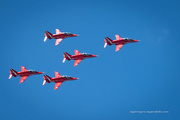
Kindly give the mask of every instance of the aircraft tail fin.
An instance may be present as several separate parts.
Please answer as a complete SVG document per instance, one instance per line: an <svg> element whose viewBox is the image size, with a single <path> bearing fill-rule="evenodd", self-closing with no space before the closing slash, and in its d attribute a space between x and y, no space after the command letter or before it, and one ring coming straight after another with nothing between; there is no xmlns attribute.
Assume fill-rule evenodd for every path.
<svg viewBox="0 0 180 120"><path fill-rule="evenodd" d="M51 81L51 77L49 77L49 76L45 74L43 77L44 78L43 85L47 84L46 83L46 82L50 83Z"/></svg>
<svg viewBox="0 0 180 120"><path fill-rule="evenodd" d="M44 41L45 43L48 38L46 32L45 35Z"/></svg>
<svg viewBox="0 0 180 120"><path fill-rule="evenodd" d="M45 31L45 35L44 42L48 39L46 38L52 39L52 35L54 35L48 31Z"/></svg>
<svg viewBox="0 0 180 120"><path fill-rule="evenodd" d="M114 40L109 39L111 38L105 37L104 42L105 40L104 48L108 45L112 45L112 41Z"/></svg>
<svg viewBox="0 0 180 120"><path fill-rule="evenodd" d="M104 48L107 47L108 43L107 43L106 39L103 40L105 41Z"/></svg>
<svg viewBox="0 0 180 120"><path fill-rule="evenodd" d="M64 55L63 63L67 60L65 59L70 60L71 59L71 55L69 53L65 52L64 51L63 57Z"/></svg>
<svg viewBox="0 0 180 120"><path fill-rule="evenodd" d="M13 70L15 69L10 68L10 74L9 79L13 78L12 77L12 76L16 77L17 75L17 71Z"/></svg>

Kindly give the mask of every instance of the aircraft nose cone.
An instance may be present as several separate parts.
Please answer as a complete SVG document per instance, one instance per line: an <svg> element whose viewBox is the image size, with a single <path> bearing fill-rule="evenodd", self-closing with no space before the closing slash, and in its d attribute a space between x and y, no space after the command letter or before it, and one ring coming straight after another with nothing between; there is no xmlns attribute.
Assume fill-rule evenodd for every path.
<svg viewBox="0 0 180 120"><path fill-rule="evenodd" d="M97 57L97 55L92 55L92 57Z"/></svg>
<svg viewBox="0 0 180 120"><path fill-rule="evenodd" d="M77 34L73 34L73 36L79 36Z"/></svg>
<svg viewBox="0 0 180 120"><path fill-rule="evenodd" d="M77 80L79 78L73 77L74 80Z"/></svg>
<svg viewBox="0 0 180 120"><path fill-rule="evenodd" d="M134 42L139 42L139 40L134 40Z"/></svg>
<svg viewBox="0 0 180 120"><path fill-rule="evenodd" d="M43 72L38 72L39 74L43 74Z"/></svg>

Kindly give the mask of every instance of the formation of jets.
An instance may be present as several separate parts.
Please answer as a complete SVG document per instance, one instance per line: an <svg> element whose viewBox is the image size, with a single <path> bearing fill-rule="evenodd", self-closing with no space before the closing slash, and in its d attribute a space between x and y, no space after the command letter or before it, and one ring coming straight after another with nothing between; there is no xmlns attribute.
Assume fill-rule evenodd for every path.
<svg viewBox="0 0 180 120"><path fill-rule="evenodd" d="M55 85L54 90L57 90L62 83L66 81L76 80L79 78L68 76L61 76L56 70L55 73L55 77L53 78L49 77L48 75L44 74L43 79L44 77L43 85L45 85L47 81L48 83L55 82ZM122 38L118 35L115 35L116 39L117 40L112 40L108 37L105 37L104 42L105 40L104 48L108 46L106 45L116 45L116 50L114 51L119 51L122 47L124 44L138 42L138 40L127 38ZM63 57L64 55L63 64L66 60L70 61L71 60L75 60L74 65L75 66L77 66L83 59L97 57L97 55L93 55L88 53L81 53L77 50L75 50L75 55L70 55L69 53L65 52L64 51ZM35 75L43 74L43 72L32 70L28 70L23 66L21 66L21 71L19 72L15 71L14 69L10 68L10 74L9 79L11 79L13 75L14 77L19 76L21 77L20 82L21 83L23 83L26 79L28 76ZM55 45L57 45L64 39L70 37L75 37L79 35L70 33L64 32L62 32L58 29L56 29L56 34L51 34L50 32L46 31L45 30L45 35L44 42L48 39L56 39Z"/></svg>

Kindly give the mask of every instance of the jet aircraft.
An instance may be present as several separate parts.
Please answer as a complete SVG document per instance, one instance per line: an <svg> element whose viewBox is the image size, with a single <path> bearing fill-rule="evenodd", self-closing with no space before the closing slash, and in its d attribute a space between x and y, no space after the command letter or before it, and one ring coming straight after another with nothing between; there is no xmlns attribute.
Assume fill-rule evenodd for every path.
<svg viewBox="0 0 180 120"><path fill-rule="evenodd" d="M82 60L86 58L90 58L97 57L97 55L92 55L88 53L81 53L77 50L75 50L75 55L71 55L66 52L64 52L63 57L64 55L63 64L66 60L70 61L68 60L75 60L74 66L77 66Z"/></svg>
<svg viewBox="0 0 180 120"><path fill-rule="evenodd" d="M114 35L116 36L116 40L111 40L110 38L106 37L105 36L104 42L105 40L104 48L108 45L112 46L110 45L116 45L116 50L114 51L119 51L122 47L124 44L137 42L140 40L136 40L128 38L122 38L118 35Z"/></svg>
<svg viewBox="0 0 180 120"><path fill-rule="evenodd" d="M76 80L79 79L74 77L68 76L61 76L56 70L55 72L55 76L56 77L52 78L45 74L43 77L44 78L43 85L45 85L47 81L48 83L52 82L56 82L55 83L54 91L55 89L56 91L63 82L72 80Z"/></svg>
<svg viewBox="0 0 180 120"><path fill-rule="evenodd" d="M45 31L45 35L44 42L49 38L50 39L56 39L55 45L57 45L64 39L68 37L75 37L79 35L75 34L74 34L66 32L62 32L58 29L56 29L56 34L53 34L47 31Z"/></svg>
<svg viewBox="0 0 180 120"><path fill-rule="evenodd" d="M40 72L33 70L28 70L23 66L21 66L21 71L19 72L15 71L14 69L10 68L10 74L9 79L11 79L13 75L14 77L18 76L22 76L21 77L20 83L23 83L26 79L28 76L41 74L44 72Z"/></svg>

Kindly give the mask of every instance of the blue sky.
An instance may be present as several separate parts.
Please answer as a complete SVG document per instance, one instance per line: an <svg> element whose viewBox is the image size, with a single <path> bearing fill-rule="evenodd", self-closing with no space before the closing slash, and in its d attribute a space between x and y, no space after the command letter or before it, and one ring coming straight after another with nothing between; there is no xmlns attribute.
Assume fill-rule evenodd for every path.
<svg viewBox="0 0 180 120"><path fill-rule="evenodd" d="M0 1L0 13L1 17L0 22L1 45L0 43L1 62L0 107L0 119L7 120L55 119L72 120L72 119L83 120L101 119L106 120L116 120L123 119L130 120L134 119L143 120L149 120L156 119L161 120L180 119L178 114L180 106L179 86L180 82L179 71L180 63L179 46L180 42L179 38L180 18L180 2L177 0L161 0L137 1L130 0L92 1L77 1L64 0L42 1L24 1L20 0L16 1L9 0L5 1ZM19 85L20 77L13 78L9 80L9 67L19 71L21 66L25 66L28 69L33 69L44 72L54 78L54 71L58 71L62 75L68 75L80 78L79 80L66 82L62 84L58 90L54 91L54 83L43 85L43 75L32 76L28 77L24 83ZM112 39L115 39L115 34L119 34L122 37L127 37L140 40L140 42L125 45L119 52L115 52L115 46L107 46L104 50L104 37L108 36ZM79 35L79 37L65 39L57 46L55 46L55 40L47 40L47 42L43 42L45 29L54 34L56 27L64 32L71 32ZM87 59L81 62L77 67L73 67L75 61L66 61L63 65L63 52L67 52L73 55L75 49L80 51L99 55L97 58ZM145 111L153 111L158 110L170 112L167 114L133 114L129 112L134 110Z"/></svg>

